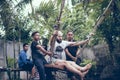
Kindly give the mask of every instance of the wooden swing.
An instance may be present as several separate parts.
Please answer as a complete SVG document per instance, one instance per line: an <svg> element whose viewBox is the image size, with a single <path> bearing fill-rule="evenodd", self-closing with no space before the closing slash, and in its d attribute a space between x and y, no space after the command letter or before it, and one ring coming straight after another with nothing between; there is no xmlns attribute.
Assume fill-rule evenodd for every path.
<svg viewBox="0 0 120 80"><path fill-rule="evenodd" d="M110 11L111 6L114 0L111 0L106 8L103 13L103 14L100 15L97 20L94 26L93 32L91 33L95 33L98 28L108 14L108 11ZM55 26L55 30L59 30L60 23L59 22L61 18L63 9L64 8L65 0L62 0L60 12L59 16L57 20L57 25ZM51 48L50 49L51 52L53 52L55 44L56 39L56 35L54 38L53 36L53 39L50 45ZM80 56L80 55L83 51L87 44L84 44L79 53L76 57L78 60ZM68 70L63 70L58 68L54 68L54 67L50 69L53 71L57 71L61 70L62 71L66 71ZM52 56L50 59L50 60L52 64ZM89 34L88 38L90 39L91 37ZM83 80L83 78L80 79Z"/></svg>

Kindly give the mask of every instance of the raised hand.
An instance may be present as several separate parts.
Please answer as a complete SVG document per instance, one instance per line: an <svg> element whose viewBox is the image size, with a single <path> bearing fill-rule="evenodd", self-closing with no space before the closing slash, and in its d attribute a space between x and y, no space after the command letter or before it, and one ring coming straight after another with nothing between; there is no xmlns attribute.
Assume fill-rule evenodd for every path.
<svg viewBox="0 0 120 80"><path fill-rule="evenodd" d="M57 36L58 34L58 30L56 30L53 32L53 36Z"/></svg>

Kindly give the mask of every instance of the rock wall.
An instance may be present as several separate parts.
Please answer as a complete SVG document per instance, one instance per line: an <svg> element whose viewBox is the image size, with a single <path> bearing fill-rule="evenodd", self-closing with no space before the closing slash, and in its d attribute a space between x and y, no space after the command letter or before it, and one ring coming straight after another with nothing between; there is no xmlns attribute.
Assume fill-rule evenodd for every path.
<svg viewBox="0 0 120 80"><path fill-rule="evenodd" d="M88 75L86 80L94 80L92 79L97 80L119 80L120 78L120 73L119 75L120 69L120 63L119 65L120 61L119 63L120 57L120 52L119 54L120 48L118 48L112 53L109 52L109 50L108 45L104 44L99 44L101 45L97 45L91 48L85 48L82 54L81 55L82 59L90 59L94 61L96 61L97 65L96 63L96 67L95 69L90 71Z"/></svg>

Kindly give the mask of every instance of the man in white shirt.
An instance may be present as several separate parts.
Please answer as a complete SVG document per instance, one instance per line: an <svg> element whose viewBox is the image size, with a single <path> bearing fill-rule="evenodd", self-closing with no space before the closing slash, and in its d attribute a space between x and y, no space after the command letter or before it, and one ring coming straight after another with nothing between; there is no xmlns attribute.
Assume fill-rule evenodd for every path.
<svg viewBox="0 0 120 80"><path fill-rule="evenodd" d="M79 77L80 75L82 79L83 78L87 72L88 72L92 65L91 63L90 63L83 67L81 67L78 65L73 61L66 61L65 47L66 48L68 46L74 46L83 44L88 42L89 40L88 39L83 41L75 42L71 42L62 40L63 33L60 31L55 31L53 34L53 35L50 40L50 45L52 48L51 44L54 37L57 37L55 43L53 52L52 61L55 65L62 66L69 70L70 71L79 75Z"/></svg>

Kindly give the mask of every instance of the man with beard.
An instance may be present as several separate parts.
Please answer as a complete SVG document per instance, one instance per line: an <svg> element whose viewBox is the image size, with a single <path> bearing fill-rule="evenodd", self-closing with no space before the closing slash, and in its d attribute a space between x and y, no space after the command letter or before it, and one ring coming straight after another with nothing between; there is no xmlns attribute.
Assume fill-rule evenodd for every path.
<svg viewBox="0 0 120 80"><path fill-rule="evenodd" d="M33 63L34 63L37 69L39 74L40 80L46 80L46 78L45 67L43 66L46 66L53 67L52 64L48 64L44 57L46 55L51 55L52 53L48 51L47 51L43 48L41 44L39 44L40 36L39 32L37 31L36 31L32 33L32 36L33 40L31 44L31 48L32 54Z"/></svg>
<svg viewBox="0 0 120 80"><path fill-rule="evenodd" d="M66 61L65 47L66 48L68 46L76 46L87 43L89 40L87 39L83 41L75 42L71 42L63 40L62 39L63 33L61 31L57 31L57 29L53 34L53 35L50 40L50 46L51 44L51 43L54 37L57 36L57 38L55 42L53 54L52 58L52 62L56 65L61 66L61 65L65 66L66 69L73 73L79 74L78 75L82 78L83 78L87 72L88 72L92 65L91 63L90 63L83 67L81 67L78 65L73 61Z"/></svg>
<svg viewBox="0 0 120 80"><path fill-rule="evenodd" d="M71 72L74 73L78 74L79 76L83 78L87 72L88 72L92 65L91 63L90 63L83 67L81 67L73 62L71 61L61 60L66 58L65 57L65 55L63 58L63 54L60 53L63 52L65 48L68 44L74 44L70 42L67 42L65 41L61 44L60 44L62 40L62 35L60 34L62 34L59 30L59 33L57 35L57 39L56 43L58 44L55 44L55 47L54 54L56 51L57 55L53 55L52 57L53 63L47 63L47 61L46 61L44 56L47 55L51 56L52 53L48 51L47 51L39 44L40 36L39 32L37 31L32 33L33 40L31 46L32 56L33 62L37 68L39 74L40 80L46 80L46 76L44 75L46 75L45 71L45 67L49 67L62 69L66 69ZM80 42L77 43L74 43L75 44L73 45L77 45L87 42L88 40ZM53 34L54 37L56 34Z"/></svg>

